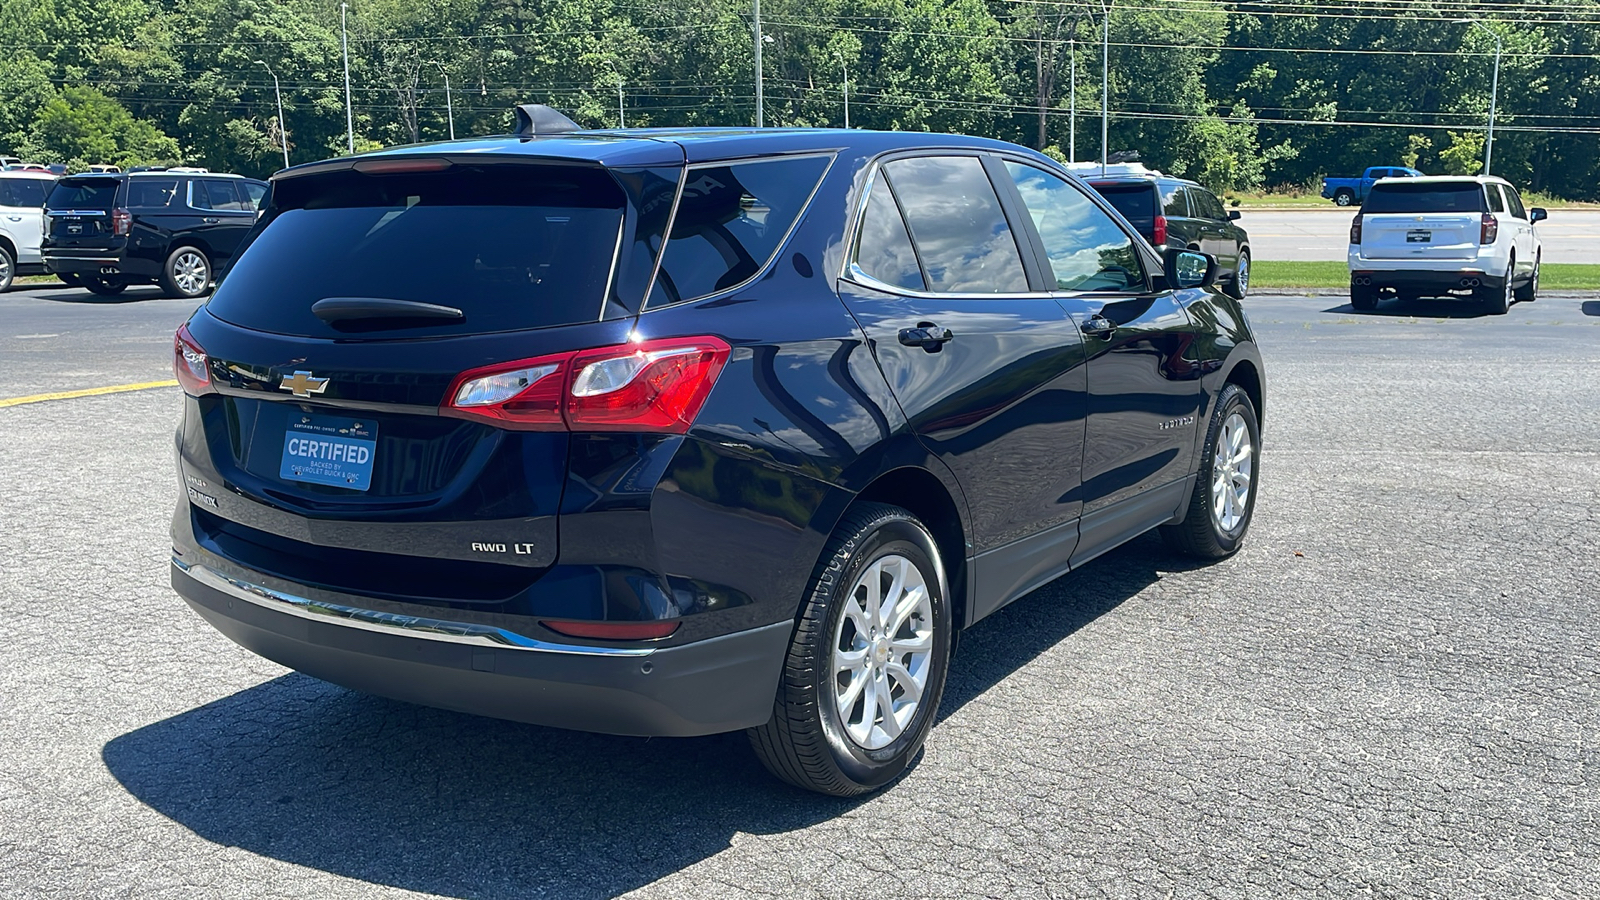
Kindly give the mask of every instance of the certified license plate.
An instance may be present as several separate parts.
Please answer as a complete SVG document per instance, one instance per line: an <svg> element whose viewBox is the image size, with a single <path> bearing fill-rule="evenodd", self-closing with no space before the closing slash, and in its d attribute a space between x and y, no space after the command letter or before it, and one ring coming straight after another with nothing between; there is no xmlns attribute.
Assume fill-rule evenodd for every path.
<svg viewBox="0 0 1600 900"><path fill-rule="evenodd" d="M1431 243L1431 238L1432 234L1430 230L1418 230L1407 231L1406 239L1408 243Z"/></svg>
<svg viewBox="0 0 1600 900"><path fill-rule="evenodd" d="M287 424L280 473L282 479L335 486L360 491L369 490L375 460L376 442L376 424L365 420L292 413Z"/></svg>

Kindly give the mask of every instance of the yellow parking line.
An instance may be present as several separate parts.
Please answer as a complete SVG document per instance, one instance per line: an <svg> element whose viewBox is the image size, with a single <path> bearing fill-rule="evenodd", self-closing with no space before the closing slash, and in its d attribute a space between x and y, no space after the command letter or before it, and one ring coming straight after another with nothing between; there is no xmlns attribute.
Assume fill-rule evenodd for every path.
<svg viewBox="0 0 1600 900"><path fill-rule="evenodd" d="M176 380L163 380L62 392L48 393L0 400L0 408L56 400L61 400L175 386L179 385Z"/></svg>

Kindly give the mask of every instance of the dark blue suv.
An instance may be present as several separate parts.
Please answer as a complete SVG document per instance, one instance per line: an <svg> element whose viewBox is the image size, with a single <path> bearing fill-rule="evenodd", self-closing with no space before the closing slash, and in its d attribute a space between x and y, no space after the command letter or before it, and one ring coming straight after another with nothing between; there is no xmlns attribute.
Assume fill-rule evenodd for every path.
<svg viewBox="0 0 1600 900"><path fill-rule="evenodd" d="M1031 590L1154 527L1185 554L1221 559L1240 547L1256 497L1264 371L1240 304L1213 289L1215 260L1191 251L1158 256L1106 202L1046 157L1007 143L958 136L819 130L579 130L546 108L523 107L519 134L403 148L291 168L275 175L262 217L215 293L176 335L174 364L187 395L177 446L183 492L173 524L172 584L199 614L239 645L322 680L422 704L562 727L634 735L698 735L742 729L773 773L802 787L845 796L892 780L923 745L939 705L956 633Z"/></svg>

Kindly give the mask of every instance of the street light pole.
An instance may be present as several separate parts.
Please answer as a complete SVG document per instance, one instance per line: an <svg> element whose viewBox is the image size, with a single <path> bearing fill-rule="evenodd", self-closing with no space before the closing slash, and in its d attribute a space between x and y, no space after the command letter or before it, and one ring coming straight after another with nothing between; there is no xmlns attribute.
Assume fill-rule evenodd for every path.
<svg viewBox="0 0 1600 900"><path fill-rule="evenodd" d="M1500 34L1478 19L1459 19L1454 21L1459 24L1471 24L1481 29L1494 38L1496 47L1491 90L1491 102L1488 120L1484 170L1485 175L1491 175L1492 153L1497 105L1498 82L1503 44Z"/></svg>
<svg viewBox="0 0 1600 900"><path fill-rule="evenodd" d="M850 129L849 108L849 95L848 68L841 51L836 51L836 55L841 63L841 67L843 78L842 86L843 90L843 99L844 129Z"/></svg>
<svg viewBox="0 0 1600 900"><path fill-rule="evenodd" d="M353 155L353 113L351 101L351 96L346 18L348 4L341 3L341 44L343 59L345 96L347 115L347 144L349 152Z"/></svg>
<svg viewBox="0 0 1600 900"><path fill-rule="evenodd" d="M455 141L455 134L453 120L453 106L451 96L451 91L450 82L447 71L441 63L434 63L439 67L444 78L447 108L447 117L450 139Z"/></svg>
<svg viewBox="0 0 1600 900"><path fill-rule="evenodd" d="M753 0L754 46L754 62L756 78L756 101L755 124L757 128L763 127L764 121L763 108L764 104L763 89L762 48L763 38L761 25L760 0Z"/></svg>
<svg viewBox="0 0 1600 900"><path fill-rule="evenodd" d="M1076 143L1076 77L1075 52L1075 38L1069 41L1069 62L1070 78L1069 101L1069 163L1076 163L1075 147Z"/></svg>
<svg viewBox="0 0 1600 900"><path fill-rule="evenodd" d="M625 128L624 93L624 82L619 74L617 85L617 91L619 118L619 128Z"/></svg>
<svg viewBox="0 0 1600 900"><path fill-rule="evenodd" d="M278 116L278 122L280 143L282 148L285 168L290 167L289 154L287 143L287 134L281 99L281 92L276 74L264 60L253 61L262 65L273 78Z"/></svg>
<svg viewBox="0 0 1600 900"><path fill-rule="evenodd" d="M1103 11L1103 60L1102 83L1102 114L1101 175L1105 177L1108 155L1108 111L1109 91L1108 87L1109 59L1109 16L1112 3L1105 0L1101 0Z"/></svg>

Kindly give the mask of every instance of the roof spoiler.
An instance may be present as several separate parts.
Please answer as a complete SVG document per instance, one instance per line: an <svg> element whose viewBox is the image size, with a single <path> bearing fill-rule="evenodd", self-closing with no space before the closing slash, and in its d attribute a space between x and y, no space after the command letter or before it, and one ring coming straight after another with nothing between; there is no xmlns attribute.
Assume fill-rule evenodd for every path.
<svg viewBox="0 0 1600 900"><path fill-rule="evenodd" d="M543 104L524 104L515 107L516 136L526 138L547 135L567 133L581 130L577 123L551 107Z"/></svg>

